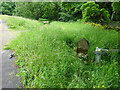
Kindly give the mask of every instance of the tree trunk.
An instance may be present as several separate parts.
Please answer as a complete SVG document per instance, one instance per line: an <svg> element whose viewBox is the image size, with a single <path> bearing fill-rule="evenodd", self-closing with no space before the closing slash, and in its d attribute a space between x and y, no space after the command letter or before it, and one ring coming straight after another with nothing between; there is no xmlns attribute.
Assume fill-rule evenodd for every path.
<svg viewBox="0 0 120 90"><path fill-rule="evenodd" d="M113 18L115 11L112 13L111 20L113 20Z"/></svg>

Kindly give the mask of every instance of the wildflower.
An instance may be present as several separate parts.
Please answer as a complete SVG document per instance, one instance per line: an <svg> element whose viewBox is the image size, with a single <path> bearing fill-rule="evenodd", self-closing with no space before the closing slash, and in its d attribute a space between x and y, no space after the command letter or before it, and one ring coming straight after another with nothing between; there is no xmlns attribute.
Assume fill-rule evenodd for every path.
<svg viewBox="0 0 120 90"><path fill-rule="evenodd" d="M104 87L104 85L101 86Z"/></svg>
<svg viewBox="0 0 120 90"><path fill-rule="evenodd" d="M99 86L98 87L99 89Z"/></svg>
<svg viewBox="0 0 120 90"><path fill-rule="evenodd" d="M96 86L92 87L95 88L95 87Z"/></svg>

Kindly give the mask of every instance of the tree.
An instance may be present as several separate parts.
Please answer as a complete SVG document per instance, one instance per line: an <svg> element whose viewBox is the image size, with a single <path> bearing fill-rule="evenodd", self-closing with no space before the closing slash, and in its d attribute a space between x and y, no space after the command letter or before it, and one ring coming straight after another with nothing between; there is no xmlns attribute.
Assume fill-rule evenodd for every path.
<svg viewBox="0 0 120 90"><path fill-rule="evenodd" d="M60 10L59 3L55 2L51 2L53 3L44 3L44 8L43 9L44 11L42 17L50 20L58 20L59 16L59 14L58 14Z"/></svg>
<svg viewBox="0 0 120 90"><path fill-rule="evenodd" d="M111 4L113 3L111 2L96 2L96 4L99 4L99 9L105 8L109 13L111 16L112 14L112 9L113 11Z"/></svg>
<svg viewBox="0 0 120 90"><path fill-rule="evenodd" d="M15 10L15 3L13 2L2 2L1 6L2 4L1 10L2 8L2 14L11 15L12 15L14 10Z"/></svg>
<svg viewBox="0 0 120 90"><path fill-rule="evenodd" d="M60 16L59 20L64 21L68 21L72 20L75 21L82 18L82 10L81 12L80 8L84 2L63 2L60 4L61 10L60 14L59 12Z"/></svg>
<svg viewBox="0 0 120 90"><path fill-rule="evenodd" d="M109 17L110 17L109 13L106 9L102 8L104 9L99 9L99 5L94 2L95 1L92 1L88 2L82 5L80 9L82 10L83 20L86 21L92 22L99 23L109 22Z"/></svg>
<svg viewBox="0 0 120 90"><path fill-rule="evenodd" d="M120 21L120 2L113 2L112 5L113 11L112 15L111 20Z"/></svg>
<svg viewBox="0 0 120 90"><path fill-rule="evenodd" d="M18 3L17 7L18 5L18 15L21 16L28 18L37 19L38 20L40 18L44 18L52 20L57 20L59 16L58 14L59 10L59 6L57 2L50 2L52 3L48 2L47 3L45 2L38 2L40 3L36 2L26 2L22 3Z"/></svg>

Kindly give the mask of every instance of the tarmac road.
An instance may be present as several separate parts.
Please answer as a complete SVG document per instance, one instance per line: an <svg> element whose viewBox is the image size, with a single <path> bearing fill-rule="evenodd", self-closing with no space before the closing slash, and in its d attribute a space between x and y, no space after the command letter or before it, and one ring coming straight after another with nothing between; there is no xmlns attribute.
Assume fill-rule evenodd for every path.
<svg viewBox="0 0 120 90"><path fill-rule="evenodd" d="M22 87L22 84L20 82L19 77L15 76L17 75L15 74L19 72L17 68L16 68L14 64L15 58L9 59L9 55L13 52L10 50L3 50L3 46L6 44L15 37L17 36L16 34L10 31L8 31L8 28L6 23L4 22L6 21L0 20L0 54L1 52L0 56L0 90L1 90L1 88L15 88Z"/></svg>

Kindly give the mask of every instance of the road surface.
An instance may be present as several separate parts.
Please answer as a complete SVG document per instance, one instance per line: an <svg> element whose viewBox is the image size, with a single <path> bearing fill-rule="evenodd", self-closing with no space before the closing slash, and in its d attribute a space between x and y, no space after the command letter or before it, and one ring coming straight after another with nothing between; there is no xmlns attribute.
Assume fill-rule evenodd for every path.
<svg viewBox="0 0 120 90"><path fill-rule="evenodd" d="M0 90L1 90L1 88L17 88L22 86L22 84L20 82L19 77L15 76L17 75L15 74L19 72L17 68L16 68L14 64L15 58L9 59L9 55L13 52L10 50L3 50L3 46L6 44L18 35L18 33L17 35L14 31L14 33L10 31L8 31L8 28L5 22L6 21L0 20L0 54L1 52L0 56Z"/></svg>

